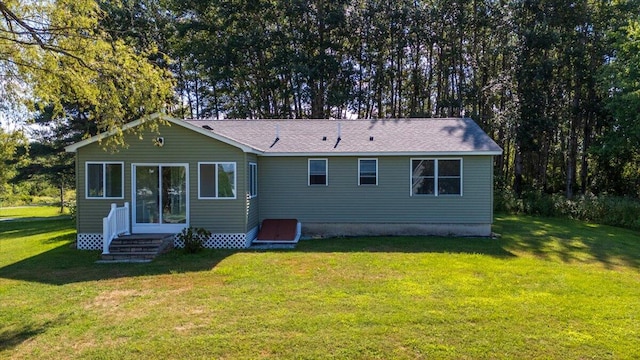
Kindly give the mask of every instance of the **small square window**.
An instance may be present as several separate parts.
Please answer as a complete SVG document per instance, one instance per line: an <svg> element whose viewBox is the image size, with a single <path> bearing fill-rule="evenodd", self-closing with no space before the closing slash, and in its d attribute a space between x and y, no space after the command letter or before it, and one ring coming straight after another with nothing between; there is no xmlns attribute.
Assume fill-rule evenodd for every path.
<svg viewBox="0 0 640 360"><path fill-rule="evenodd" d="M308 185L328 185L328 180L327 159L309 159L308 168Z"/></svg>
<svg viewBox="0 0 640 360"><path fill-rule="evenodd" d="M358 167L359 169L359 185L377 185L377 172L378 170L377 159L359 159Z"/></svg>

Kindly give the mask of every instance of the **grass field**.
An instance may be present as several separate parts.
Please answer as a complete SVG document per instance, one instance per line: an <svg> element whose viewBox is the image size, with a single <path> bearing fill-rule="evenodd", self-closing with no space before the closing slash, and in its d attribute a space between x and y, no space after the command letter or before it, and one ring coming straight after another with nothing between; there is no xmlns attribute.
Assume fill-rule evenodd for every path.
<svg viewBox="0 0 640 360"><path fill-rule="evenodd" d="M191 256L174 250L149 264L94 264L100 253L74 250L71 245L76 233L67 219L0 221L0 358L74 359L79 358L119 359L124 358L163 359L316 358L398 359L435 358L466 359L489 358L609 359L640 358L640 234L627 230L564 220L529 217L499 216L493 230L502 236L496 239L409 237L385 238L352 238L302 241L295 250L253 251L207 251Z"/></svg>

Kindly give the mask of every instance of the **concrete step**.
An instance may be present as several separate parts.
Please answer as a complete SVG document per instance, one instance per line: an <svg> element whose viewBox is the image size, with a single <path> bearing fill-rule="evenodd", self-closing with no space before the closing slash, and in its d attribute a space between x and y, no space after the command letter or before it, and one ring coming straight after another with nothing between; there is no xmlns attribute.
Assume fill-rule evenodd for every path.
<svg viewBox="0 0 640 360"><path fill-rule="evenodd" d="M173 245L174 234L135 234L133 235L123 235L113 240L109 248L109 254L103 254L101 262L147 262L153 259L158 255L172 249Z"/></svg>

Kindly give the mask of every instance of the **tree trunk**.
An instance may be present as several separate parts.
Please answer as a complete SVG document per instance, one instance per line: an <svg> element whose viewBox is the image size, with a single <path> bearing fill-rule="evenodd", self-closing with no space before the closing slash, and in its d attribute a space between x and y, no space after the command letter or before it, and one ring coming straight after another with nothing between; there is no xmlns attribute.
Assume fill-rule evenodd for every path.
<svg viewBox="0 0 640 360"><path fill-rule="evenodd" d="M64 182L61 178L60 185L60 213L63 214L64 212L64 188L65 190L64 183Z"/></svg>
<svg viewBox="0 0 640 360"><path fill-rule="evenodd" d="M522 183L523 161L521 151L521 147L517 143L515 147L514 173L514 177L513 190L519 198L522 194L523 189L522 188Z"/></svg>

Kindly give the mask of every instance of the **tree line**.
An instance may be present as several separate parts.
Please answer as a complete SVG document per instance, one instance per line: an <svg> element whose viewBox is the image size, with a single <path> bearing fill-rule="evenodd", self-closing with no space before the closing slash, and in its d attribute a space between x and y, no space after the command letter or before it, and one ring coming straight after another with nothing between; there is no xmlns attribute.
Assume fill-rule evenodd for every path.
<svg viewBox="0 0 640 360"><path fill-rule="evenodd" d="M496 162L496 178L500 186L519 195L529 191L564 194L569 198L585 192L637 196L640 189L640 43L640 3L636 0L457 0L388 0L223 0L126 0L97 2L96 18L102 39L126 45L132 55L144 57L153 68L143 68L148 75L156 71L170 81L174 96L170 99L161 91L164 109L182 118L384 118L469 116L478 122L505 151ZM68 111L49 111L45 121L62 119L96 123L95 131L116 127L144 113L157 110L158 103L137 104L154 89L141 93L129 112L121 105L117 116L101 122L93 119L101 115L81 97L66 94L62 107ZM130 88L127 83L115 83L111 89ZM41 99L46 106L53 102L50 97Z"/></svg>

